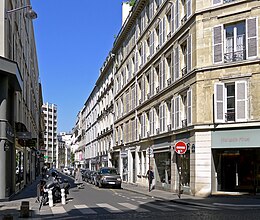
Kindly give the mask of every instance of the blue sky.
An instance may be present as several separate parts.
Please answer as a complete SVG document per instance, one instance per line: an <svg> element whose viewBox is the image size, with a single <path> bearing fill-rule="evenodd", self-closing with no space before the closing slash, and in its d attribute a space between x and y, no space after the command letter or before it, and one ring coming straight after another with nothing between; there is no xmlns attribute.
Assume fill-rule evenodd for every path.
<svg viewBox="0 0 260 220"><path fill-rule="evenodd" d="M31 0L31 5L38 15L37 19L33 21L35 34L40 77L43 89L43 101L56 104L58 109L58 131L70 132L75 124L77 114L82 108L93 88L98 77L99 71L113 45L114 37L118 34L121 27L122 5L123 0Z"/></svg>

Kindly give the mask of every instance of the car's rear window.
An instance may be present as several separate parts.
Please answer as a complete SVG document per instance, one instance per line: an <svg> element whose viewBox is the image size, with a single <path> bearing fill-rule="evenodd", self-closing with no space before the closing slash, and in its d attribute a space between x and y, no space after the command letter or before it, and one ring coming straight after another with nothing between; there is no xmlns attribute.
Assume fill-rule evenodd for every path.
<svg viewBox="0 0 260 220"><path fill-rule="evenodd" d="M101 169L101 174L117 174L117 170L115 169Z"/></svg>

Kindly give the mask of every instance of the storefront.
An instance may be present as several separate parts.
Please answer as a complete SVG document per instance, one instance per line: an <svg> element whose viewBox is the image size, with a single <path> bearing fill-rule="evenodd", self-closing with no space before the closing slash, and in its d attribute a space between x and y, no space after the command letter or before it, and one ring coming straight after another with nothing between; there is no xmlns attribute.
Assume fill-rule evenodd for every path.
<svg viewBox="0 0 260 220"><path fill-rule="evenodd" d="M244 129L242 130L234 130L218 131L212 132L212 152L213 156L215 173L213 181L215 181L215 191L242 192L251 192L253 193L260 192L260 129Z"/></svg>
<svg viewBox="0 0 260 220"><path fill-rule="evenodd" d="M162 138L154 141L153 145L152 145L154 161L155 181L155 188L169 190L171 189L171 139L172 138L168 137L166 138Z"/></svg>

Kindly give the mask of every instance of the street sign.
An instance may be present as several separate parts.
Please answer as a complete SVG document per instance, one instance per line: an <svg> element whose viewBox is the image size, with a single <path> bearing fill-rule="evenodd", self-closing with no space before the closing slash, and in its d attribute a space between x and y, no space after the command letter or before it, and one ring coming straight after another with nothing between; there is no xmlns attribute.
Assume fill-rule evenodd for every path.
<svg viewBox="0 0 260 220"><path fill-rule="evenodd" d="M153 153L153 148L147 148L147 150L146 150L148 155L152 155Z"/></svg>
<svg viewBox="0 0 260 220"><path fill-rule="evenodd" d="M182 141L178 141L175 145L175 152L179 154L185 154L186 150L187 152L187 147L186 143Z"/></svg>

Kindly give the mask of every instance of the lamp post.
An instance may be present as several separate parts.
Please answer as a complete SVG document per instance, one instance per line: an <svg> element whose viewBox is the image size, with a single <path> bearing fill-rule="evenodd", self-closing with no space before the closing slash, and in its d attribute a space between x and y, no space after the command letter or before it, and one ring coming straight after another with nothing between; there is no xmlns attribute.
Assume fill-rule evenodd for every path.
<svg viewBox="0 0 260 220"><path fill-rule="evenodd" d="M37 17L37 13L33 10L31 5L28 5L24 6L13 9L6 11L6 13L7 15L13 13L24 9L28 9L26 13L25 14L26 18L31 19L36 19Z"/></svg>

